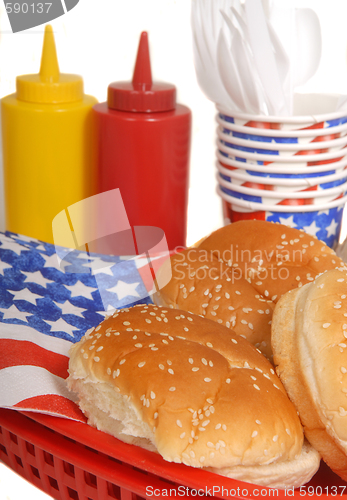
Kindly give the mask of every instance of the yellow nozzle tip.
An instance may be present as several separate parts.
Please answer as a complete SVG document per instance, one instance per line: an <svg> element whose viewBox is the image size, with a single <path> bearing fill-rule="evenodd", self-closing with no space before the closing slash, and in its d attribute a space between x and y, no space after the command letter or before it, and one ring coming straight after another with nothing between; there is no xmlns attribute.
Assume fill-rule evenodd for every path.
<svg viewBox="0 0 347 500"><path fill-rule="evenodd" d="M55 42L52 26L50 25L46 25L45 29L43 45L41 60L40 73L40 77L42 81L51 82L58 81L60 74Z"/></svg>

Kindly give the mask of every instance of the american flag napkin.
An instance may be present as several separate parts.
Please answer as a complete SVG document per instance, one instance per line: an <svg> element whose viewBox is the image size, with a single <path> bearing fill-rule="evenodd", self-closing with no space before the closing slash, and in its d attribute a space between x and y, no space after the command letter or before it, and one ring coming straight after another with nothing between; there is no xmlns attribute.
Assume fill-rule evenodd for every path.
<svg viewBox="0 0 347 500"><path fill-rule="evenodd" d="M67 390L65 380L68 375L68 353L72 343L79 341L86 331L100 323L106 315L116 309L139 303L152 303L150 296L153 289L153 276L146 256L124 257L95 254L74 250L67 254L63 261L58 258L54 245L12 233L0 233L0 407L51 414L84 421L84 417L73 400L73 395ZM159 261L168 256L158 255Z"/></svg>

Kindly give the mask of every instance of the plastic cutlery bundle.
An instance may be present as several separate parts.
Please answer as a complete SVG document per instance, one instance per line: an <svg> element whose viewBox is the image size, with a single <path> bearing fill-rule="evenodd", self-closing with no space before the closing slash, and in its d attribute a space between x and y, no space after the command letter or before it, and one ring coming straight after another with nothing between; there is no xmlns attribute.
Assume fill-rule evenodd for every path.
<svg viewBox="0 0 347 500"><path fill-rule="evenodd" d="M214 102L226 108L259 115L287 116L293 113L293 95L296 87L303 84L314 75L320 62L322 46L320 25L318 17L312 9L304 8L298 9L265 0L192 0L192 21L194 60L198 82L206 96ZM285 44L281 38L277 20L282 17L286 24L287 39Z"/></svg>

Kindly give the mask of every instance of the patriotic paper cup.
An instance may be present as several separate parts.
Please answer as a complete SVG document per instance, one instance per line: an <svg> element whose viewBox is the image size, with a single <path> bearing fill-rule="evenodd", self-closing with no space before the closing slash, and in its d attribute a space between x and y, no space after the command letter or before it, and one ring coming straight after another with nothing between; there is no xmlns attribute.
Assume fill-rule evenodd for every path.
<svg viewBox="0 0 347 500"><path fill-rule="evenodd" d="M273 186L266 185L264 190L256 184L249 186L231 182L220 174L217 174L217 180L222 191L227 194L241 199L253 201L260 203L267 203L282 204L285 202L289 204L303 205L316 203L327 203L332 201L339 196L347 194L347 183L345 182L332 188L322 188L318 186L309 187L304 190L290 189L283 187L279 189L273 189Z"/></svg>
<svg viewBox="0 0 347 500"><path fill-rule="evenodd" d="M275 163L271 162L264 164L261 162L248 162L244 159L240 158L236 160L230 158L227 153L217 150L216 154L218 161L226 168L231 169L241 169L257 175L262 174L269 174L269 177L284 178L304 178L317 175L318 173L330 175L340 172L346 168L347 164L347 156L341 159L338 159L322 162L320 164L304 162L300 163Z"/></svg>
<svg viewBox="0 0 347 500"><path fill-rule="evenodd" d="M342 179L331 182L328 182L311 186L288 186L268 184L263 184L259 182L249 181L244 182L238 179L233 178L218 172L216 175L218 183L228 189L249 195L260 196L270 196L270 198L278 198L279 196L283 198L295 198L294 192L297 198L301 198L301 193L312 193L316 198L333 195L337 193L340 194L343 190L347 190L347 179ZM312 196L305 195L304 198L312 198Z"/></svg>
<svg viewBox="0 0 347 500"><path fill-rule="evenodd" d="M250 152L259 152L262 154L269 152L269 154L278 154L289 156L301 151L320 152L336 151L347 145L347 136L345 132L343 135L337 134L333 134L317 137L310 141L303 144L302 142L289 142L261 141L256 139L256 135L252 137L248 134L244 134L226 133L221 127L217 127L217 135L221 142L226 145L235 149L239 149Z"/></svg>
<svg viewBox="0 0 347 500"><path fill-rule="evenodd" d="M269 186L269 189L280 188L303 190L320 183L324 184L323 189L326 187L333 187L347 180L347 170L345 169L337 173L331 174L327 172L321 172L309 177L291 178L287 178L271 176L271 174L260 172L253 172L236 168L225 168L220 162L216 162L217 171L227 178L231 178L233 182L237 182L241 184L246 183L255 183L262 186ZM264 187L260 188L263 189L267 189Z"/></svg>
<svg viewBox="0 0 347 500"><path fill-rule="evenodd" d="M270 205L248 202L229 196L217 189L222 199L223 207L223 212L225 223L234 222L240 220L258 219L276 222L303 230L306 232L315 236L332 248L336 247L339 240L341 229L343 209L347 200L347 195L339 198L330 203L319 205L291 206L293 205Z"/></svg>
<svg viewBox="0 0 347 500"><path fill-rule="evenodd" d="M299 144L305 145L314 141L325 141L344 136L347 131L347 117L343 118L343 122L339 125L328 128L312 128L294 131L285 131L269 128L263 128L260 130L254 130L258 127L250 126L244 126L237 125L230 121L225 121L222 114L218 113L216 117L216 121L221 132L229 136L233 136L241 138L245 140L250 140L258 142L272 143L289 145L294 144L294 145ZM254 122L250 122L250 125L256 124Z"/></svg>
<svg viewBox="0 0 347 500"><path fill-rule="evenodd" d="M255 162L287 164L299 163L303 164L303 155L304 157L304 161L309 167L309 164L319 164L319 162L327 162L331 160L337 161L343 159L347 154L347 150L346 145L333 151L325 151L324 149L306 150L301 150L293 154L292 152L286 154L282 151L277 151L259 148L249 151L251 148L246 148L222 141L218 137L217 142L217 146L219 151L226 154L229 159L236 160L243 160L251 164Z"/></svg>
<svg viewBox="0 0 347 500"><path fill-rule="evenodd" d="M303 211L310 211L319 210L325 207L331 208L346 202L347 196L342 194L334 197L330 202L322 203L319 197L315 197L307 198L307 202L303 199L296 197L293 199L281 197L276 199L277 203L274 200L267 196L268 192L261 192L266 195L256 197L239 193L232 195L228 193L228 189L218 185L217 187L217 191L222 198L229 202L234 203L244 208L255 210L292 211L298 212Z"/></svg>
<svg viewBox="0 0 347 500"><path fill-rule="evenodd" d="M274 129L283 131L292 130L299 130L306 129L310 127L323 128L328 128L337 126L345 123L347 115L346 109L342 106L338 109L340 103L347 99L347 96L343 96L338 94L302 94L296 93L293 99L293 115L289 116L269 116L255 115L239 112L235 110L228 110L218 105L217 108L225 121L230 121L236 125L267 129Z"/></svg>

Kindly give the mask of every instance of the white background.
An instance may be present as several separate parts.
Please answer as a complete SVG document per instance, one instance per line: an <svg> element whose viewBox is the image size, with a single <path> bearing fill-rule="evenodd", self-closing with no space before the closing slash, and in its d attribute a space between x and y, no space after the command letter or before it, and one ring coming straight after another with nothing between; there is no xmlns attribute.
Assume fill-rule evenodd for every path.
<svg viewBox="0 0 347 500"><path fill-rule="evenodd" d="M188 245L193 243L209 232L222 225L221 203L215 192L215 107L201 92L197 83L193 62L190 22L190 0L80 0L79 4L67 14L52 22L56 40L60 70L67 73L77 73L83 76L86 93L93 95L101 102L106 100L107 85L114 81L131 79L140 32L148 30L150 45L153 79L176 84L179 102L190 107L193 114L193 125L188 226ZM347 93L346 49L347 45L347 0L286 0L286 5L315 8L321 22L323 37L323 51L321 64L316 75L302 90ZM20 33L12 34L3 4L0 0L0 98L15 91L15 77L20 74L37 73L39 69L44 27L42 26ZM40 500L45 496L17 478L0 464L0 500ZM2 185L2 171L0 166L0 230L5 230Z"/></svg>

